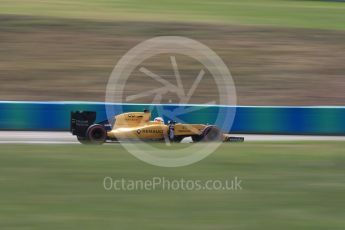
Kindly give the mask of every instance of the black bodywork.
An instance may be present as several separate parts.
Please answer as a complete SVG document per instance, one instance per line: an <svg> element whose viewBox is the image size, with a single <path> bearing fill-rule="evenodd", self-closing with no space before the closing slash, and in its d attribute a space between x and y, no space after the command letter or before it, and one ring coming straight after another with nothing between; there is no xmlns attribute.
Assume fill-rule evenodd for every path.
<svg viewBox="0 0 345 230"><path fill-rule="evenodd" d="M72 111L71 113L70 126L70 130L72 134L77 136L80 137L85 137L88 129L90 126L96 123L96 119L97 115L96 112L92 111ZM104 126L107 131L111 131L111 126L107 119L101 122L97 122L97 124Z"/></svg>

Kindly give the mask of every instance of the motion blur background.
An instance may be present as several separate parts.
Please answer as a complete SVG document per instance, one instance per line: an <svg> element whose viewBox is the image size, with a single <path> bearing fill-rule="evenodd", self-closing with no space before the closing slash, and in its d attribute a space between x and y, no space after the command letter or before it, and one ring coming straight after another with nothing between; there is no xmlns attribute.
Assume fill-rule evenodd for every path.
<svg viewBox="0 0 345 230"><path fill-rule="evenodd" d="M210 47L221 57L231 70L236 86L239 105L344 105L345 99L344 89L345 85L345 3L341 1L259 0L217 0L213 1L203 0L52 0L45 1L31 0L0 0L0 100L71 100L104 101L106 84L113 67L122 55L139 42L152 37L165 35L184 36L200 41ZM198 94L198 99L191 102L200 102L212 96L205 83ZM150 82L144 81L129 88L127 92L146 89ZM186 71L182 74L186 84L193 81L196 75L193 71ZM160 59L159 68L163 70L171 69L165 59ZM188 69L187 62L177 60L180 68Z"/></svg>
<svg viewBox="0 0 345 230"><path fill-rule="evenodd" d="M185 36L206 44L222 58L232 72L240 105L345 105L345 2L321 0L93 0L0 0L0 100L23 100L54 101L67 100L104 101L106 84L115 64L129 49L146 39L162 35ZM234 143L224 143L209 157L188 167L172 168L161 168L146 164L133 157L120 145L89 146L65 144L53 145L41 138L44 144L0 144L0 229L31 229L40 230L83 229L189 229L254 229L307 230L344 229L345 159L343 141L274 141ZM105 191L102 183L105 176L146 181L154 177L165 177L171 180L183 178L189 180L227 180L236 176L243 181L243 190L235 192L219 191ZM287 116L282 112L278 119L265 113L258 118L267 122L252 122L245 125L271 129L270 120L284 127L301 127L309 125L311 129L329 127L342 131L343 113L320 113L319 117L299 122L296 116ZM25 119L39 124L65 118L47 111L42 115L39 108L30 113L15 110L15 106L3 108L0 114L11 118L15 125L22 125ZM189 89L201 67L185 57L176 57L186 89ZM173 83L174 77L169 56L148 59L147 67ZM141 72L135 71L125 91L128 95L150 89L158 83L142 78ZM208 102L216 95L210 76L203 82L190 102ZM156 147L162 149L162 154L169 154L169 149L189 146L186 142L170 146L155 142ZM9 134L5 132L0 135L7 140L35 135L33 134ZM166 95L162 102L177 102L173 95ZM150 102L147 97L132 102ZM4 121L2 126L9 127L11 123Z"/></svg>

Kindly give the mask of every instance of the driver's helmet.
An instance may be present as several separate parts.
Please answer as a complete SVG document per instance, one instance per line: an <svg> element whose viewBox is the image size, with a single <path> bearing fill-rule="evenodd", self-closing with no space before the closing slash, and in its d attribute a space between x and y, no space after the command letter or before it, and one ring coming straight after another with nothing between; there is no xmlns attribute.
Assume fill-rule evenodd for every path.
<svg viewBox="0 0 345 230"><path fill-rule="evenodd" d="M160 123L164 123L164 121L162 117L156 117L155 119L154 117L154 122Z"/></svg>

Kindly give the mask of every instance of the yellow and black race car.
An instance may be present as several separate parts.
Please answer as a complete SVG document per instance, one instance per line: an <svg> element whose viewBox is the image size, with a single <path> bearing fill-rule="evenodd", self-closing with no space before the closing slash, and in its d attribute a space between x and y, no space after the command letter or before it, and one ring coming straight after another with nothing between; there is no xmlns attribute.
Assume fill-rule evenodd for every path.
<svg viewBox="0 0 345 230"><path fill-rule="evenodd" d="M96 112L85 111L83 112L79 111L71 113L71 131L73 135L76 135L79 141L84 144L101 144L107 141L126 141L130 140L157 141L168 140L172 142L179 142L186 137L191 137L194 142L228 141L241 142L245 139L241 137L232 137L227 134L225 134L217 127L213 125L195 124L184 124L173 122L169 122L165 124L162 118L158 117L151 121L151 113L147 109L142 112L133 112L125 113L114 116L114 120L111 125L108 121L95 124L96 116Z"/></svg>

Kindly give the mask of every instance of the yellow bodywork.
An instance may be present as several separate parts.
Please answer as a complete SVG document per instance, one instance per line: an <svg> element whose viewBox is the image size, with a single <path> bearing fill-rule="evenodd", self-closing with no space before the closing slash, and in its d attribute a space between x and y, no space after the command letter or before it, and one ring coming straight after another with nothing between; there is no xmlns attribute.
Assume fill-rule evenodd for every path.
<svg viewBox="0 0 345 230"><path fill-rule="evenodd" d="M113 139L164 139L168 134L169 130L169 126L160 121L150 121L151 116L151 112L130 112L128 113L121 114L114 117L115 123L114 123L111 131L107 132L108 138ZM202 131L206 126L201 124L174 124L174 134L177 136L183 136L183 137L195 135L200 135Z"/></svg>

